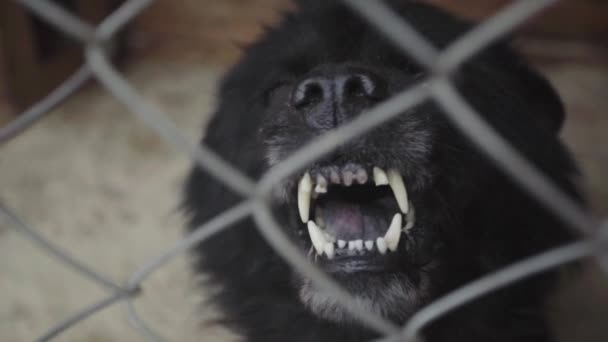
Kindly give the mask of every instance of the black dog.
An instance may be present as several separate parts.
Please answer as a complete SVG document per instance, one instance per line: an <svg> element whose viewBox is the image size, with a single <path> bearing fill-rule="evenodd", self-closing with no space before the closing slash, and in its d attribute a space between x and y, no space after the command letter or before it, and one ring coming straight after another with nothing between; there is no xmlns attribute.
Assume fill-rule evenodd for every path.
<svg viewBox="0 0 608 342"><path fill-rule="evenodd" d="M352 294L365 307L401 325L424 305L472 279L570 239L566 229L511 181L458 132L434 103L425 103L339 147L329 155L308 166L290 180L277 185L274 210L286 233L302 248L302 252ZM378 103L426 78L425 71L390 44L383 36L337 1L300 1L300 8L246 50L240 62L229 71L222 83L218 109L209 126L203 143L217 151L222 157L254 179L316 137L362 114ZM353 319L332 297L312 287L310 280L292 271L261 237L250 219L228 229L197 247L197 270L208 274L219 289L215 299L226 315L225 323L251 341L363 341L379 336ZM580 200L571 179L578 171L557 137L564 115L561 102L548 83L529 68L504 44L498 43L469 60L454 77L455 84L472 106L522 153L572 197ZM429 341L529 341L540 342L552 340L544 314L544 303L554 278L547 273L482 298L446 316L424 332ZM185 206L190 216L190 227L197 226L242 200L236 194L195 167L186 185ZM428 5L405 1L390 1L391 8L441 49L472 26Z"/></svg>

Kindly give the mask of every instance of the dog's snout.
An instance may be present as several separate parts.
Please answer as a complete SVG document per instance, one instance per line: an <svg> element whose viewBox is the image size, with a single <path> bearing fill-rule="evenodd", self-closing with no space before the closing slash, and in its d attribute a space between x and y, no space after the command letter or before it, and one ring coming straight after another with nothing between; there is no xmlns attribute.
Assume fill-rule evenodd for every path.
<svg viewBox="0 0 608 342"><path fill-rule="evenodd" d="M300 108L325 101L329 97L333 91L332 86L332 80L319 77L312 77L304 80L297 85L292 96L292 100L293 104L296 108Z"/></svg>
<svg viewBox="0 0 608 342"><path fill-rule="evenodd" d="M291 97L292 105L305 116L307 122L311 127L319 129L332 129L358 114L364 109L385 97L385 84L380 78L370 73L358 71L343 71L317 76L311 76L304 79L295 86Z"/></svg>

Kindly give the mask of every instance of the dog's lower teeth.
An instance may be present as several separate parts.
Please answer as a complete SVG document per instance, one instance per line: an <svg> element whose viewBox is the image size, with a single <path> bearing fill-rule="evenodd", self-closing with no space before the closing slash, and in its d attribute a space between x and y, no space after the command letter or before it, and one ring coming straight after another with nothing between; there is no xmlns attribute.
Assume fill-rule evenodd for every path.
<svg viewBox="0 0 608 342"><path fill-rule="evenodd" d="M355 242L355 246L358 251L362 251L363 249L363 240L356 240Z"/></svg>
<svg viewBox="0 0 608 342"><path fill-rule="evenodd" d="M356 242L354 241L349 241L348 244L348 249L351 250L351 251L356 249Z"/></svg>
<svg viewBox="0 0 608 342"><path fill-rule="evenodd" d="M406 233L414 226L415 222L413 206L406 217L407 221L405 227L401 228L402 226L403 215L399 213L394 214L389 227L386 232L384 237L379 237L375 240L360 240L362 239L348 241L342 240L338 240L333 236L323 229L319 227L319 222L308 221L308 232L314 249L318 255L326 255L329 260L333 259L336 252L336 248L342 249L347 248L351 251L362 251L365 250L372 252L375 244L379 253L384 255L388 251L395 252L398 248L401 234Z"/></svg>
<svg viewBox="0 0 608 342"><path fill-rule="evenodd" d="M389 251L395 252L398 248L400 238L402 233L408 233L411 228L415 225L415 213L412 206L409 212L406 216L407 221L404 227L402 226L403 214L397 213L394 215L384 237L379 237L375 240L368 240L364 241L360 239L351 241L339 240L320 227L323 224L317 218L317 222L310 220L308 223L308 232L313 246L318 255L326 254L330 260L335 256L335 247L342 249L347 248L351 251L362 251L365 249L368 251L373 251L375 243L381 255Z"/></svg>
<svg viewBox="0 0 608 342"><path fill-rule="evenodd" d="M333 259L334 255L334 247L333 243L327 243L324 248L324 251L327 256L329 259Z"/></svg>
<svg viewBox="0 0 608 342"><path fill-rule="evenodd" d="M325 240L324 234L318 226L312 221L308 221L308 230L309 236L314 247L318 255L322 255L326 244L329 242Z"/></svg>
<svg viewBox="0 0 608 342"><path fill-rule="evenodd" d="M387 245L385 240L383 237L379 237L378 239L377 237L376 243L378 250L381 254L385 254L387 250Z"/></svg>

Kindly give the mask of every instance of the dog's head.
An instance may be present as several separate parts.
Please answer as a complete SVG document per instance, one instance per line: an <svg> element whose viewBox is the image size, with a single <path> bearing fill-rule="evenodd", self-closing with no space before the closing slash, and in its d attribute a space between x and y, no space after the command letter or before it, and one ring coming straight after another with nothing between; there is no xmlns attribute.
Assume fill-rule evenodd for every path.
<svg viewBox="0 0 608 342"><path fill-rule="evenodd" d="M484 244L494 221L499 229L527 221L521 215L531 208L503 207L517 204L512 185L452 126L438 106L428 102L406 110L400 115L363 135L345 143L278 186L274 198L280 221L310 260L327 272L365 306L384 316L403 320L439 293L499 263ZM295 151L323 134L367 113L370 108L428 77L426 71L397 49L372 27L337 2L305 6L297 14L291 14L276 28L270 30L259 42L248 48L242 59L225 80L223 98L239 98L260 121L256 138L263 146L267 169L286 159ZM544 80L521 64L519 59L501 44L475 57L455 75L454 81L463 94L488 121L544 169L559 168L550 172L561 173L567 158L554 137L564 115L559 100ZM466 24L430 6L405 2L392 8L440 49L469 28ZM346 321L348 316L331 297L315 289L309 278L294 274L299 299L317 316L334 321ZM529 251L515 250L506 260ZM498 232L495 239L505 238Z"/></svg>

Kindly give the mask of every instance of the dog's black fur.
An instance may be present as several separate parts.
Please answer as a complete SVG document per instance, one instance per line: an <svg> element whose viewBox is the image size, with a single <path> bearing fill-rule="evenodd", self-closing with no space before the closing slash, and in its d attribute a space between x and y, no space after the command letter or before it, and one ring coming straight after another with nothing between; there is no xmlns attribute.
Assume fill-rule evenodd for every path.
<svg viewBox="0 0 608 342"><path fill-rule="evenodd" d="M460 285L496 269L571 239L565 228L514 184L459 133L435 105L427 103L338 148L335 153L310 167L355 162L368 166L379 165L396 168L403 173L419 218L403 254L401 276L413 299L406 302L382 302L387 317L402 325L417 309ZM239 63L225 75L219 95L219 104L203 142L236 167L257 180L270 167L319 134L335 126L318 125L289 103L296 83L312 75L328 75L353 68L375 74L386 86L382 95L349 105L344 121L423 78L423 70L400 52L376 31L336 1L300 1L300 10L287 16L276 28L270 29L260 41L247 49ZM214 299L225 313L225 323L250 341L363 341L378 335L352 320L320 316L301 302L299 294L306 279L292 271L258 234L253 222L248 219L224 231L197 247L197 271L206 273L219 289ZM577 174L575 165L557 137L565 115L560 100L546 81L528 67L502 42L478 54L463 66L454 78L459 90L480 114L521 152L566 192L581 201L571 179ZM545 316L544 303L555 275L545 274L484 297L448 315L424 331L428 341L497 341L540 342L552 340ZM241 198L201 170L194 167L185 187L185 207L190 217L190 227L194 228L237 203ZM391 7L438 47L442 48L469 29L470 25L428 5L404 1L389 1ZM310 248L294 234L301 229L293 203L294 180L282 185L275 212L294 242ZM384 278L359 273L347 283L353 295L373 293L375 284L382 284ZM380 302L383 296L369 295Z"/></svg>

